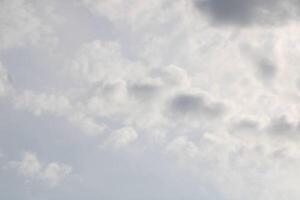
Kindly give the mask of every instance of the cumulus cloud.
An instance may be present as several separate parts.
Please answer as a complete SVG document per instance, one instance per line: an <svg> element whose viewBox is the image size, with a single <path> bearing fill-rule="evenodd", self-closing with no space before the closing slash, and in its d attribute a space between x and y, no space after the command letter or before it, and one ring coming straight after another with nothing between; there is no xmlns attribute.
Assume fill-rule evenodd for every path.
<svg viewBox="0 0 300 200"><path fill-rule="evenodd" d="M19 161L12 161L10 162L10 166L17 169L23 176L32 180L43 181L52 187L59 185L72 171L72 167L69 166L65 164L55 163L57 162L45 163L41 162L37 157L35 153L29 152L25 152L22 157L23 158Z"/></svg>

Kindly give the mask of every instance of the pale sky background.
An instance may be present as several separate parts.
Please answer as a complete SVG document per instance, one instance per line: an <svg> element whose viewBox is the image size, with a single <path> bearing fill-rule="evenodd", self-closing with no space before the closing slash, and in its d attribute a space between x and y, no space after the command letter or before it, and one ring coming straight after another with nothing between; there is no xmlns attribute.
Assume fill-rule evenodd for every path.
<svg viewBox="0 0 300 200"><path fill-rule="evenodd" d="M43 0L0 0L0 199L7 200L256 200L300 200L300 104L300 0Z"/></svg>

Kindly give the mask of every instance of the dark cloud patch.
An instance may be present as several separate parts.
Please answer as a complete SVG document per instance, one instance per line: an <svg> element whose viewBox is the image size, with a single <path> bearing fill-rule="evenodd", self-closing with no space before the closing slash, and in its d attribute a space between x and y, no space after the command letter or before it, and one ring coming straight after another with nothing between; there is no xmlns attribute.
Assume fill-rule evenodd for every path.
<svg viewBox="0 0 300 200"><path fill-rule="evenodd" d="M137 98L143 100L149 100L158 96L160 93L162 89L162 85L160 81L153 79L146 79L134 83L129 86L129 90L131 94Z"/></svg>
<svg viewBox="0 0 300 200"><path fill-rule="evenodd" d="M260 127L258 122L254 120L245 118L246 119L242 119L234 123L232 127L232 131L235 132L239 132L237 133L244 132L251 132L259 130L259 126Z"/></svg>
<svg viewBox="0 0 300 200"><path fill-rule="evenodd" d="M267 127L265 127L266 131L267 132L272 135L275 136L280 136L289 139L299 139L300 129L300 125L299 121L297 122L292 122L287 119L286 116L282 116L280 117L274 118L272 119Z"/></svg>
<svg viewBox="0 0 300 200"><path fill-rule="evenodd" d="M289 134L296 131L298 126L294 125L287 120L286 117L282 116L283 117L275 118L272 120L267 128L269 133L281 135L284 135Z"/></svg>
<svg viewBox="0 0 300 200"><path fill-rule="evenodd" d="M275 25L280 24L294 18L298 16L298 12L300 4L299 0L287 0L283 1L279 0L194 0L194 4L197 9L202 13L206 13L215 25L233 25L238 26L261 25Z"/></svg>
<svg viewBox="0 0 300 200"><path fill-rule="evenodd" d="M276 76L277 70L278 69L276 65L270 60L266 58L262 58L257 61L257 76L261 79L266 81L270 81Z"/></svg>
<svg viewBox="0 0 300 200"><path fill-rule="evenodd" d="M215 118L220 116L224 113L225 107L222 103L218 103L209 101L209 100L202 95L198 94L179 94L172 98L170 102L169 107L170 112L179 116L188 117L199 117L206 118L210 119Z"/></svg>
<svg viewBox="0 0 300 200"><path fill-rule="evenodd" d="M265 55L264 50L254 48L249 45L241 45L240 49L243 56L250 61L250 62L253 67L253 72L257 79L265 83L270 83L276 76L279 70L279 68L277 64L276 65L276 60L274 55L272 55L273 49L269 47L269 52L267 52L271 55Z"/></svg>

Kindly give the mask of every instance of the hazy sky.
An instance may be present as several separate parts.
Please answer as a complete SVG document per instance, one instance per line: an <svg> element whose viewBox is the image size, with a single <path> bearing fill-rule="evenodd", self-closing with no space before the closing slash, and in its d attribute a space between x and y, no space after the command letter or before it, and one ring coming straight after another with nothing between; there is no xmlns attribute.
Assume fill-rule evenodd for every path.
<svg viewBox="0 0 300 200"><path fill-rule="evenodd" d="M300 0L63 0L0 0L0 199L7 200L256 200L300 200L300 105Z"/></svg>

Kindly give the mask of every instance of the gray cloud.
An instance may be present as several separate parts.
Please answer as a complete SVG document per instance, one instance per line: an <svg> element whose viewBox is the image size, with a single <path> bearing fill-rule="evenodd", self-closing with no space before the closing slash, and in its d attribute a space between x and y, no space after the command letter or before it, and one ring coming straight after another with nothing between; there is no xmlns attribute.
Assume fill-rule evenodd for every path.
<svg viewBox="0 0 300 200"><path fill-rule="evenodd" d="M267 131L272 134L286 136L291 135L295 135L293 134L299 133L300 129L298 124L294 124L288 120L285 116L283 116L276 118L272 119L270 123L267 128Z"/></svg>
<svg viewBox="0 0 300 200"><path fill-rule="evenodd" d="M207 14L214 24L219 25L235 25L239 26L258 25L256 24L265 25L274 25L283 23L294 18L298 16L299 1L295 0L280 1L278 0L195 0L194 2L195 6L199 11Z"/></svg>
<svg viewBox="0 0 300 200"><path fill-rule="evenodd" d="M243 55L248 59L253 67L254 71L254 74L258 80L267 83L271 81L275 78L279 71L279 67L277 63L276 62L276 56L272 54L274 54L274 49L267 46L262 49L260 49L254 48L249 45L245 45L245 46L242 45L240 50ZM268 55L264 54L264 50L265 51L268 50L270 55Z"/></svg>
<svg viewBox="0 0 300 200"><path fill-rule="evenodd" d="M276 65L270 60L265 58L261 58L263 59L259 59L257 63L257 72L256 72L258 77L263 80L268 81L272 80L276 75L278 69Z"/></svg>
<svg viewBox="0 0 300 200"><path fill-rule="evenodd" d="M129 87L129 91L137 98L143 100L151 99L158 95L159 95L160 92L162 88L161 89L162 84L161 81L153 79L146 79L134 83Z"/></svg>
<svg viewBox="0 0 300 200"><path fill-rule="evenodd" d="M192 116L193 117L214 118L218 117L224 113L225 106L221 103L213 102L210 101L202 95L200 94L192 94L182 93L184 94L179 94L172 98L170 104L169 103L169 108L171 112L180 116L188 117Z"/></svg>
<svg viewBox="0 0 300 200"><path fill-rule="evenodd" d="M259 129L259 125L258 122L252 119L250 119L244 118L246 119L242 119L234 123L233 122L232 131L240 133L241 132L250 132L257 131Z"/></svg>

